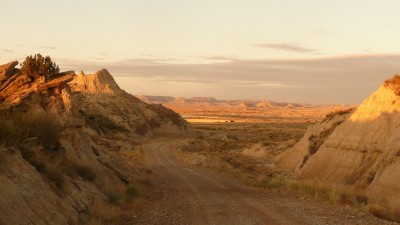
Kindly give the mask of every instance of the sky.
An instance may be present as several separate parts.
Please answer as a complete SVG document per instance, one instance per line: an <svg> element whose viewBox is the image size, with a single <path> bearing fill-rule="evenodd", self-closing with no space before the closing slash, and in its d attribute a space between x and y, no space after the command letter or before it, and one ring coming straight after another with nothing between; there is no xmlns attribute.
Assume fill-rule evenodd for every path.
<svg viewBox="0 0 400 225"><path fill-rule="evenodd" d="M179 97L211 96L221 99L254 99L321 104L359 104L392 75L400 72L400 20L398 16L399 0L301 0L143 0L76 0L62 1L46 0L34 1L28 0L10 1L0 0L1 9L0 64L15 60L22 62L25 56L37 53L50 56L64 70L82 70L89 73L105 68L109 70L121 88L132 94L158 95Z"/></svg>

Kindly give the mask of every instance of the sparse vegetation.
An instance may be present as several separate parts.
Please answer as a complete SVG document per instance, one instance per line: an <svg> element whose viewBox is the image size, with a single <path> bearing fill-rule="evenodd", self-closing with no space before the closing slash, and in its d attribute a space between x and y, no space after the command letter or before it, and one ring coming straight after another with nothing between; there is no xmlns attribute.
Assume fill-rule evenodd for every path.
<svg viewBox="0 0 400 225"><path fill-rule="evenodd" d="M56 167L47 162L47 161L39 156L35 151L28 147L21 146L20 149L21 154L24 159L28 162L41 174L45 176L51 181L54 183L57 188L62 189L63 189L65 181L65 178L62 172Z"/></svg>
<svg viewBox="0 0 400 225"><path fill-rule="evenodd" d="M311 135L309 138L310 144L308 149L309 155L311 155L315 154L325 141L328 136L334 131L336 127L342 123L344 121L338 121L333 124L332 124L330 128L328 129L323 130L323 131L316 135Z"/></svg>
<svg viewBox="0 0 400 225"><path fill-rule="evenodd" d="M55 75L55 74L59 73L60 70L58 65L54 62L52 60L49 56L44 57L40 54L38 53L33 56L31 55L26 57L25 61L21 64L21 70L23 74L25 74L34 79L36 79L42 76L46 77L50 77Z"/></svg>
<svg viewBox="0 0 400 225"><path fill-rule="evenodd" d="M391 79L385 80L384 85L385 87L389 88L394 91L395 94L399 96L400 96L400 76L397 74L395 74Z"/></svg>
<svg viewBox="0 0 400 225"><path fill-rule="evenodd" d="M194 152L203 151L207 149L207 147L204 141L200 140L201 139L197 139L195 140L189 141L188 143L183 145L181 150Z"/></svg>
<svg viewBox="0 0 400 225"><path fill-rule="evenodd" d="M75 168L76 173L82 178L87 181L92 182L94 182L96 180L97 176L94 170L91 168L87 166L80 165Z"/></svg>
<svg viewBox="0 0 400 225"><path fill-rule="evenodd" d="M143 184L138 183L134 184L131 184L127 186L123 185L107 185L103 187L103 191L105 194L109 202L116 205L131 202L136 199L137 199L141 198L145 196L145 191L150 184Z"/></svg>
<svg viewBox="0 0 400 225"><path fill-rule="evenodd" d="M127 200L131 200L139 196L139 193L136 187L132 186L129 186L126 190L125 194L127 199Z"/></svg>
<svg viewBox="0 0 400 225"><path fill-rule="evenodd" d="M350 108L341 110L339 110L329 113L325 116L325 119L321 122L325 122L328 121L332 119L336 116L344 115L349 113L353 112L355 108L353 107Z"/></svg>
<svg viewBox="0 0 400 225"><path fill-rule="evenodd" d="M97 175L96 171L92 168L88 166L78 164L74 161L66 159L64 159L59 166L60 170L69 177L74 178L78 176L85 180L89 182L93 182L97 179Z"/></svg>
<svg viewBox="0 0 400 225"><path fill-rule="evenodd" d="M48 150L52 149L58 145L58 140L61 130L61 126L56 119L49 115L36 113L25 112L15 111L17 112L9 111L0 111L0 143L6 145L10 146L15 144L19 144L30 141L35 141L44 146Z"/></svg>
<svg viewBox="0 0 400 225"><path fill-rule="evenodd" d="M116 124L108 118L106 116L98 114L92 114L86 113L82 111L79 111L84 118L87 125L89 127L95 130L100 133L107 134L117 132L125 131L127 130L123 127Z"/></svg>
<svg viewBox="0 0 400 225"><path fill-rule="evenodd" d="M273 127L279 127L279 132L288 132L287 136L293 135L296 130L281 124L279 126L275 125L269 127L260 125L251 130L243 124L239 128L233 124L226 125L222 124L202 124L196 127L201 131L201 142L209 142L210 146L208 149L199 148L194 152L190 150L196 145L197 139L180 147L183 147L179 154L187 162L206 167L215 169L221 172L229 174L237 178L249 186L261 188L279 192L287 192L305 198L327 201L331 203L340 204L351 205L368 209L374 215L380 218L392 221L400 221L400 213L396 207L390 206L368 196L363 190L350 185L340 184L331 184L318 180L296 180L284 175L270 168L263 166L264 164L254 159L240 154L241 149L246 145L242 143L253 144L257 138L263 138L262 144L268 147L273 147L284 140L285 135L277 134ZM315 153L329 135L340 122L339 120L332 129L324 130L319 134L310 136L311 143L309 155L304 156L303 164L307 161L310 156ZM212 137L219 137L221 132L231 135L238 135L239 142L232 139L227 141ZM249 131L254 135L252 139L243 137L237 133L246 133ZM372 182L376 174L371 172L367 182ZM200 164L195 156L203 155ZM256 131L260 127L264 129L261 131ZM395 154L400 155L399 151Z"/></svg>

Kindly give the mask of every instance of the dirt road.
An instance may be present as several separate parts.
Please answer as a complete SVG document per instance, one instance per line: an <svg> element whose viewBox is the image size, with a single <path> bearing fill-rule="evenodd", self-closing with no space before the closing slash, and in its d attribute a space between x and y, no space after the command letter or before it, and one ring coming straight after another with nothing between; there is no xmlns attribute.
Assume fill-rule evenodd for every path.
<svg viewBox="0 0 400 225"><path fill-rule="evenodd" d="M318 224L393 224L378 219L361 210L346 206L340 206L300 199L273 192L265 192L244 186L234 179L230 178L207 169L189 166L181 163L170 149L171 141L159 141L145 145L146 157L150 167L155 173L157 189L152 193L154 197L148 206L136 215L134 224L159 224L165 225L169 224L196 225L246 225L265 224L272 225L279 224L283 225Z"/></svg>

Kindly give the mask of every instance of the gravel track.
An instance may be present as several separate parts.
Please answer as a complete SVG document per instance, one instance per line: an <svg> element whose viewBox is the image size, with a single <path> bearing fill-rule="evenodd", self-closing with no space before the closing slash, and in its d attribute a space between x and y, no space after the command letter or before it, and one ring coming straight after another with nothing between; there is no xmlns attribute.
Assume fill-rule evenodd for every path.
<svg viewBox="0 0 400 225"><path fill-rule="evenodd" d="M208 169L185 165L179 161L171 150L174 141L157 141L145 145L145 153L148 166L154 171L156 188L148 204L135 215L133 224L150 225L167 225L171 224L188 225L292 225L308 224L312 225L331 224L356 224L365 225L396 224L377 219L363 210L347 206L337 205L298 198L274 192L263 191L244 186L236 180Z"/></svg>

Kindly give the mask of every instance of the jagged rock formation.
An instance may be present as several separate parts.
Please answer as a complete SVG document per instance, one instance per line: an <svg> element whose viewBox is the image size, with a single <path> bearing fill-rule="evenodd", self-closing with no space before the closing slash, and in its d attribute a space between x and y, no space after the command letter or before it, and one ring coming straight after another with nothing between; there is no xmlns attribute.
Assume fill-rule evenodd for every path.
<svg viewBox="0 0 400 225"><path fill-rule="evenodd" d="M400 184L397 180L400 176L400 149L398 144L400 140L400 97L393 88L397 85L389 85L399 78L388 81L362 103L356 110L332 115L322 122L311 127L300 141L290 149L277 157L277 165L293 171L302 179L311 179L315 178L334 183L340 183L353 184L373 195L389 197L394 201L400 201L396 194L400 192Z"/></svg>
<svg viewBox="0 0 400 225"><path fill-rule="evenodd" d="M18 65L18 61L14 61L7 64L0 66L0 83L4 81L5 80L9 79L11 76L16 74L17 72L18 74L18 69L16 69L14 68Z"/></svg>
<svg viewBox="0 0 400 225"><path fill-rule="evenodd" d="M83 73L65 72L50 78L41 77L35 80L23 74L16 68L18 61L0 66L0 109L15 112L21 112L27 116L40 114L60 125L60 135L51 148L40 145L34 137L10 147L0 145L0 224L83 224L90 220L95 206L107 205L110 200L110 193L117 187L126 188L135 183L140 175L140 171L121 157L122 152L132 151L144 138L158 137L162 135L186 135L192 132L187 123L176 113L160 105L149 105L120 89L108 71L104 69L88 76Z"/></svg>

